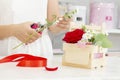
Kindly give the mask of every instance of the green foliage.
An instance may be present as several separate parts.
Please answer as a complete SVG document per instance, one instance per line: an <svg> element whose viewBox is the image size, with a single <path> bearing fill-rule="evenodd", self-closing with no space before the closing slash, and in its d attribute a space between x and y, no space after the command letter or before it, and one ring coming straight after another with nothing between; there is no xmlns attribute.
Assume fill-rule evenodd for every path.
<svg viewBox="0 0 120 80"><path fill-rule="evenodd" d="M112 43L108 40L107 36L101 33L97 34L96 34L94 38L95 40L94 41L95 45L96 45L100 46L104 48L108 48L112 47Z"/></svg>
<svg viewBox="0 0 120 80"><path fill-rule="evenodd" d="M77 12L77 10L73 10L73 11L68 12L63 15L65 16L63 16L65 20L70 19L74 16L73 15Z"/></svg>
<svg viewBox="0 0 120 80"><path fill-rule="evenodd" d="M77 10L73 10L73 11L68 12L63 15L63 17L65 20L70 19L74 16L73 15L77 12ZM44 25L48 27L54 24L58 19L59 21L59 18L55 15L51 16L53 17L53 21L48 21L50 20L46 19L46 24Z"/></svg>
<svg viewBox="0 0 120 80"><path fill-rule="evenodd" d="M55 15L51 16L53 17L53 21L48 21L50 20L46 19L46 23L47 24L43 25L48 27L54 24L57 20L57 16Z"/></svg>
<svg viewBox="0 0 120 80"><path fill-rule="evenodd" d="M93 43L94 45L95 43L94 44L95 38L93 36L90 40L89 38L88 41Z"/></svg>
<svg viewBox="0 0 120 80"><path fill-rule="evenodd" d="M86 30L86 26L84 25L82 25L82 29L85 31Z"/></svg>

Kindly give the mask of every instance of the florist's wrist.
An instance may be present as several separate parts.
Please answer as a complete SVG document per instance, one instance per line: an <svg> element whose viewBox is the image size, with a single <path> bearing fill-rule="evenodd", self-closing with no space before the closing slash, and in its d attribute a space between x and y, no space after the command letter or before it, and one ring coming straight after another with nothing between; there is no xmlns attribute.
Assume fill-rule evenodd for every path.
<svg viewBox="0 0 120 80"><path fill-rule="evenodd" d="M10 36L15 36L15 33L17 28L15 28L19 25L17 24L11 24L9 28L10 33L9 31Z"/></svg>
<svg viewBox="0 0 120 80"><path fill-rule="evenodd" d="M60 33L60 32L64 31L64 30L56 25L53 25L48 28L50 32L52 32L54 34Z"/></svg>
<svg viewBox="0 0 120 80"><path fill-rule="evenodd" d="M53 25L49 27L48 30L53 33L57 33L56 28L55 30L55 25L54 27Z"/></svg>

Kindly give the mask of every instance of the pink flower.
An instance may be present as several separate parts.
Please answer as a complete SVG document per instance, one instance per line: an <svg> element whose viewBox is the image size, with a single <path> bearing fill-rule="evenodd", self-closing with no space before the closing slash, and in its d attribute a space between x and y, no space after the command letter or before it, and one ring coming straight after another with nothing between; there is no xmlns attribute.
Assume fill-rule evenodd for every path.
<svg viewBox="0 0 120 80"><path fill-rule="evenodd" d="M31 25L32 30L33 29L37 29L38 27L38 25L39 24L35 23Z"/></svg>

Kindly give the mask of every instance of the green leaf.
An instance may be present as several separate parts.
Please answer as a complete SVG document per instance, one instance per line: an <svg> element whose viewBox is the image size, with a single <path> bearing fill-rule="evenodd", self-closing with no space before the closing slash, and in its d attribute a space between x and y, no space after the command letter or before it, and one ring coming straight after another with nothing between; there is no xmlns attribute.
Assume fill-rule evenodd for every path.
<svg viewBox="0 0 120 80"><path fill-rule="evenodd" d="M82 25L82 29L85 31L87 29L85 25Z"/></svg>
<svg viewBox="0 0 120 80"><path fill-rule="evenodd" d="M112 47L112 43L107 39L103 39L102 41L102 45L100 45L104 48L108 48Z"/></svg>
<svg viewBox="0 0 120 80"><path fill-rule="evenodd" d="M95 37L95 44L104 48L108 48L112 47L112 45L111 41L109 41L106 35L101 33L100 34L96 34Z"/></svg>
<svg viewBox="0 0 120 80"><path fill-rule="evenodd" d="M96 40L95 45L100 46L102 46L102 42L101 41L97 41Z"/></svg>
<svg viewBox="0 0 120 80"><path fill-rule="evenodd" d="M102 39L106 38L106 35L105 35L101 33L95 35L95 40L98 41L102 40Z"/></svg>

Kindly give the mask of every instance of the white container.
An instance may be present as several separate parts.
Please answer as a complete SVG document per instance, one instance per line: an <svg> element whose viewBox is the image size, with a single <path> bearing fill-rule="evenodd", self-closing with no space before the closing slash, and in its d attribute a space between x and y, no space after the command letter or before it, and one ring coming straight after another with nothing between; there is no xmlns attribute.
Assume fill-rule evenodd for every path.
<svg viewBox="0 0 120 80"><path fill-rule="evenodd" d="M78 6L70 5L69 7L69 11L73 10L77 10L77 12L78 13L74 14L73 18L73 22L74 22L80 26L80 25L85 24L86 24L86 6Z"/></svg>
<svg viewBox="0 0 120 80"><path fill-rule="evenodd" d="M103 25L101 24L106 23L107 29L110 29L115 28L115 19L114 10L115 12L114 8L115 10L114 3L91 3L90 8L91 8L90 11L90 23L97 25Z"/></svg>

